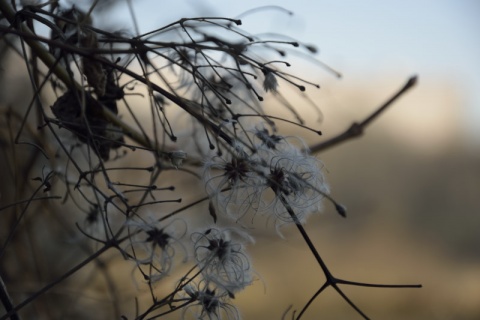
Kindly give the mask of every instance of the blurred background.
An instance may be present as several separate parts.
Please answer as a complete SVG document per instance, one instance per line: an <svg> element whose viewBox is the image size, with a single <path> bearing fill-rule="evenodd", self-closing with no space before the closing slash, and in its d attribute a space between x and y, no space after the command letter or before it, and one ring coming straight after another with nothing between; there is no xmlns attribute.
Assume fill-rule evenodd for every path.
<svg viewBox="0 0 480 320"><path fill-rule="evenodd" d="M319 123L316 112L300 98L292 97L294 106L308 120L309 125L323 130L322 138L290 126L282 128L288 133L302 136L311 145L339 134L355 121L361 121L386 100L415 73L419 78L417 86L398 101L367 129L363 137L344 143L317 155L325 165L333 197L348 208L348 218L343 220L327 203L324 213L310 218L307 228L323 258L336 276L349 280L374 283L423 284L423 289L387 289L343 287L348 296L372 319L480 319L480 18L480 2L474 0L376 1L337 1L277 0L274 4L292 11L293 15L274 9L254 11L242 17L243 28L253 34L280 33L319 48L317 59L341 73L340 79L320 64L293 57L292 72L321 85L321 90L307 89L308 94L321 108L324 117ZM280 239L271 226L260 225L255 232L257 243L249 249L260 280L236 297L244 319L280 319L290 304L300 310L325 279L295 229L285 229L285 239ZM250 9L273 4L265 0L221 1L177 0L174 4L146 0L135 2L135 13L142 33L183 17L194 16L217 16L236 17ZM336 292L328 288L305 314L305 319L360 319ZM123 19L102 19L98 26L114 26L131 30L133 25L126 4L119 0L112 10ZM16 93L11 91L2 100L14 99Z"/></svg>
<svg viewBox="0 0 480 320"><path fill-rule="evenodd" d="M348 219L342 219L328 206L321 216L312 217L307 226L324 258L337 276L358 281L388 283L422 283L423 289L390 289L344 288L350 296L372 319L480 319L480 18L480 2L473 0L382 1L378 0L357 1L249 0L229 1L176 1L176 6L167 8L171 20L190 15L235 17L252 8L275 4L293 12L291 16L280 10L261 10L242 16L243 28L253 33L281 33L319 48L318 59L341 73L343 78L338 79L326 69L298 59L293 65L303 77L321 85L321 90L309 89L308 93L321 107L325 119L318 125L313 115L310 125L322 128L325 140L343 131L354 121L362 120L399 88L414 74L419 76L418 85L395 104L367 129L363 137L345 143L318 155L325 164L334 197L348 208ZM252 248L254 262L264 284L258 284L238 296L245 319L278 319L290 304L299 309L324 282L318 267L294 229L284 241L261 232L256 237L265 237ZM305 319L359 319L358 315L330 288L317 299ZM143 17L144 30L163 24L149 8L161 5L150 2L144 12L135 12ZM286 127L292 133L300 134L313 145L318 137ZM299 99L297 106L303 115L313 111Z"/></svg>

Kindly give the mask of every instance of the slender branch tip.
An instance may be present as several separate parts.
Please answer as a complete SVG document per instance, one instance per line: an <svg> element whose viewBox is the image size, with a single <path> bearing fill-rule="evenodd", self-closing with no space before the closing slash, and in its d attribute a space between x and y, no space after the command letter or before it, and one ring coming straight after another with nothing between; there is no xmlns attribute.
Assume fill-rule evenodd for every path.
<svg viewBox="0 0 480 320"><path fill-rule="evenodd" d="M410 88L416 85L418 81L418 76L416 75L412 75L414 76L410 77L406 85L405 86L406 89Z"/></svg>

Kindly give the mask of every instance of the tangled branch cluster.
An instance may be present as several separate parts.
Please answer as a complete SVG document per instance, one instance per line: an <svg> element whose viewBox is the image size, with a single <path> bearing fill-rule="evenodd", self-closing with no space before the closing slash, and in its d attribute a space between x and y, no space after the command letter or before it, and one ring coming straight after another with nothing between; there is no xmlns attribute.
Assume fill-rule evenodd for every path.
<svg viewBox="0 0 480 320"><path fill-rule="evenodd" d="M36 289L20 302L8 293L9 283L2 285L1 296L5 312L0 319L18 318L22 311L72 275L95 263L109 276L102 257L112 252L128 262L140 292L148 291L149 301L137 299L134 319L153 319L177 312L184 318L221 319L240 319L240 313L234 305L235 294L252 284L257 277L245 247L254 241L244 227L247 215L263 215L274 221L279 233L282 227L296 226L326 277L326 282L299 313L293 312L292 318L299 319L319 294L330 285L362 316L367 317L339 288L338 284L377 287L418 287L414 285L381 285L360 283L334 278L305 230L308 215L320 212L325 201L331 202L341 216L346 216L345 208L332 199L322 170L323 165L313 153L359 135L367 124L392 102L415 83L414 77L395 96L364 122L355 124L342 135L309 148L299 137L288 137L279 133L278 122L287 122L320 134L319 130L306 127L302 117L282 92L282 87L294 87L303 99L308 85L314 89L320 87L289 72L288 54L294 50L310 56L317 50L312 46L276 34L269 39L249 34L240 29L241 20L215 17L181 19L142 35L96 28L94 23L101 1L94 1L88 8L62 7L56 1L17 7L0 0L2 43L25 61L33 94L26 109L14 107L3 110L1 115L15 130L14 139L1 141L15 148L28 143L30 161L17 164L23 169L22 178L33 182L27 187L18 189L10 202L1 205L3 226L9 226L2 238L1 256L5 261L17 245L18 235L28 231L23 222L37 210L56 211L63 220L68 212L83 213L83 221L77 220L73 233L81 236L87 257L44 286ZM263 102L267 97L290 113L292 120L267 113ZM179 181L204 188L198 199L189 199L188 191L183 191ZM127 319L118 301L113 301L114 317ZM174 284L168 293L159 289L159 283L167 283L174 278ZM211 221L210 226L196 224L196 217ZM115 298L115 285L112 281L110 290Z"/></svg>

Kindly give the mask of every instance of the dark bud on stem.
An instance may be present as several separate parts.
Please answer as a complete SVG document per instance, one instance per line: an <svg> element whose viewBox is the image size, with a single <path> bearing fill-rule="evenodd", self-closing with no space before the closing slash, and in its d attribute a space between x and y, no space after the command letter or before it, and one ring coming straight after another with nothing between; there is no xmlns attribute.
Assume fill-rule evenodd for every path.
<svg viewBox="0 0 480 320"><path fill-rule="evenodd" d="M338 213L343 217L346 218L346 208L343 206L339 204L335 204L335 208Z"/></svg>

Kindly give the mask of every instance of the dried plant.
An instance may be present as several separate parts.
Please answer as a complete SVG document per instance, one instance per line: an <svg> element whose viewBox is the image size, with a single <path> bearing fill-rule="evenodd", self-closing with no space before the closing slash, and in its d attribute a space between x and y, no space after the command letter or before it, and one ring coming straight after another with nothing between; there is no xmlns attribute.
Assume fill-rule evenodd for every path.
<svg viewBox="0 0 480 320"><path fill-rule="evenodd" d="M332 198L318 155L325 149L361 135L366 127L394 101L416 83L414 76L393 97L363 121L356 123L338 137L307 147L301 138L281 135L277 122L288 122L321 135L321 130L305 126L302 118L281 90L290 85L306 98L304 91L320 87L290 71L289 51L298 51L308 56L317 52L315 47L278 35L269 39L247 33L241 29L242 20L219 17L204 17L181 19L144 34L98 29L93 22L97 11L112 3L108 1L93 1L87 10L60 6L56 0L43 3L23 1L21 5L0 0L2 60L7 61L6 51L20 57L26 64L19 69L28 77L32 95L25 90L26 105L2 106L0 117L2 124L0 142L4 149L6 182L14 182L13 189L3 185L0 208L1 242L0 297L5 310L0 319L27 317L61 317L63 312L32 307L76 274L85 274L84 288L99 283L88 278L90 268L100 271L106 282L107 307L101 311L85 309L77 313L91 318L153 319L175 313L181 318L240 319L240 313L235 304L236 293L247 288L258 277L246 249L254 240L247 229L253 215L262 215L274 223L280 237L282 228L296 227L327 280L299 311L286 312L284 318L300 319L318 296L330 285L362 318L368 318L341 289L341 285L389 288L421 287L417 285L392 285L361 283L335 277L317 250L307 231L308 216L319 212L326 205L332 205L343 218L347 210ZM267 98L290 113L293 120L268 112L264 105ZM120 280L135 283L138 296L120 295ZM34 268L39 258L52 270L53 280ZM8 294L13 285L37 283L20 293ZM45 256L37 257L38 240L45 245ZM66 263L60 263L58 255L73 252ZM136 304L134 312L127 305ZM57 264L63 269L53 272ZM118 265L128 266L116 271ZM54 245L61 238L62 245Z"/></svg>

